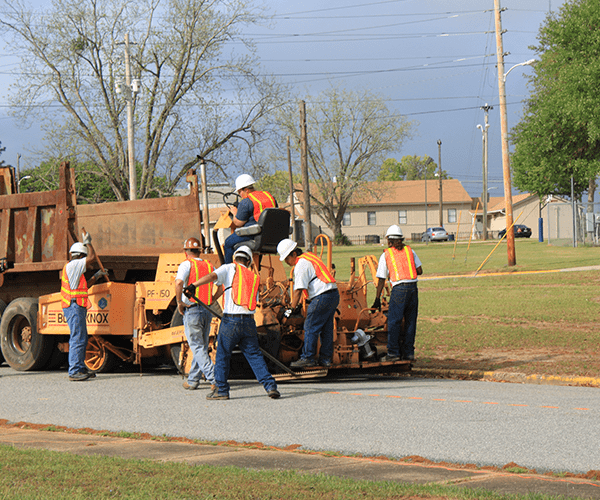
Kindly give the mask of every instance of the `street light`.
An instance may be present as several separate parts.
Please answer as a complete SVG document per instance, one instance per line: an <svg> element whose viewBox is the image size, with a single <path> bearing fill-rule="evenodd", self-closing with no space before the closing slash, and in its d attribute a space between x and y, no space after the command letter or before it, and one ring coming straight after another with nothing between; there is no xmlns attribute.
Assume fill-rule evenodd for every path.
<svg viewBox="0 0 600 500"><path fill-rule="evenodd" d="M510 68L503 76L504 82L506 81L506 78L509 73L514 69L517 67L522 66L531 65L537 61L534 59L530 59L530 60L515 65Z"/></svg>
<svg viewBox="0 0 600 500"><path fill-rule="evenodd" d="M17 185L17 193L20 193L20 185L23 180L29 179L32 177L29 175L25 175L18 180Z"/></svg>
<svg viewBox="0 0 600 500"><path fill-rule="evenodd" d="M427 202L427 169L428 165L432 163L433 159L429 157L425 164L424 172L425 178L425 232L427 232L428 226L427 213L428 209ZM428 244L428 240L426 237L426 244Z"/></svg>

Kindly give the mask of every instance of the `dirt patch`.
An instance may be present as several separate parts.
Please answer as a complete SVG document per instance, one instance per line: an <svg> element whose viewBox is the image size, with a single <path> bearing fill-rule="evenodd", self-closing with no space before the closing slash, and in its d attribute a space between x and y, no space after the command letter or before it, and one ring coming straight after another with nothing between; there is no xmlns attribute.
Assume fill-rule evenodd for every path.
<svg viewBox="0 0 600 500"><path fill-rule="evenodd" d="M514 350L492 349L481 349L476 352L456 351L450 353L442 348L421 356L417 352L417 361L413 367L422 368L449 370L501 371L511 373L535 374L549 376L589 377L600 378L600 352L594 351L582 351L570 349L526 349Z"/></svg>

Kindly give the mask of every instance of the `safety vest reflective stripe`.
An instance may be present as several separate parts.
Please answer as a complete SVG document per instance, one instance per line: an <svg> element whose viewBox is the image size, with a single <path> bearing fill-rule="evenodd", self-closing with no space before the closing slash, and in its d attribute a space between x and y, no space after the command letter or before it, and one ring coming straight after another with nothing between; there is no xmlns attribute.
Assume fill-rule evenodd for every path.
<svg viewBox="0 0 600 500"><path fill-rule="evenodd" d="M231 291L232 300L236 305L241 306L251 311L255 311L257 304L257 295L260 283L260 277L253 272L240 264L236 263L236 271L232 282Z"/></svg>
<svg viewBox="0 0 600 500"><path fill-rule="evenodd" d="M248 198L252 201L254 209L253 218L258 222L259 215L267 208L274 208L276 204L274 197L270 193L266 191L254 191L248 194Z"/></svg>
<svg viewBox="0 0 600 500"><path fill-rule="evenodd" d="M72 299L76 299L76 303L81 306L87 308L89 304L87 282L84 275L82 273L77 289L71 290L66 271L66 264L63 268L61 276L61 284L62 308L66 308L70 306Z"/></svg>
<svg viewBox="0 0 600 500"><path fill-rule="evenodd" d="M417 274L413 251L408 245L405 245L401 251L395 248L389 248L384 252L389 273L390 281L412 280L416 279Z"/></svg>
<svg viewBox="0 0 600 500"><path fill-rule="evenodd" d="M187 259L190 263L190 273L187 285L188 285L197 281L202 277L213 272L213 267L208 261L193 259ZM212 304L212 300L214 283L212 282L196 288L195 297L199 300L208 305Z"/></svg>
<svg viewBox="0 0 600 500"><path fill-rule="evenodd" d="M305 252L299 256L299 260L303 258L309 261L313 266L315 270L318 279L319 279L325 283L334 283L335 279L332 274L323 262L318 256L311 252Z"/></svg>

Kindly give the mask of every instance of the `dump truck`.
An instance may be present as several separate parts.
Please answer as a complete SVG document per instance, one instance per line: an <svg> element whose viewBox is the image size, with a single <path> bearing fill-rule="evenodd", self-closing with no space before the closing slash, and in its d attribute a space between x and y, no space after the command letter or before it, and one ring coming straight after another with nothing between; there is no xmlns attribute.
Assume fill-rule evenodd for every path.
<svg viewBox="0 0 600 500"><path fill-rule="evenodd" d="M97 256L96 268L108 270L107 281L91 286L89 292L90 306L87 313L88 343L85 362L90 371L106 373L121 363L144 365L172 363L185 375L191 364L191 355L185 339L182 319L176 308L175 278L179 264L185 259L181 244L190 236L199 237L203 247L202 257L217 267L224 262L218 232L232 230L232 213L225 207L212 231L214 250L208 245L208 214L201 211L198 177L192 169L186 177L191 193L185 196L83 205L76 204L74 172L66 161L60 168L59 190L37 193L16 193L14 174L11 168L0 168L0 354L13 369L24 371L57 368L65 364L68 351L69 330L62 311L60 289L60 273L68 259L68 250L85 229L92 237ZM261 278L260 299L255 316L261 349L271 371L278 380L309 378L327 375L328 369L317 368L298 372L289 368L290 363L299 358L303 342L303 316L284 318L283 314L291 302L291 282L276 252L277 243L289 235L290 213L282 208L263 211L256 226L238 229L251 237L250 245L255 255L253 266ZM334 353L331 370L410 370L410 361L382 362L379 357L387 351L387 303L384 292L382 311L370 309L367 304L367 287L373 285L377 262L373 255L351 262L351 274L348 282L337 282L341 297L335 320ZM213 307L209 351L214 360L221 307L218 302ZM333 271L331 240L320 234L315 242L328 266ZM206 201L206 182L203 174L202 193Z"/></svg>

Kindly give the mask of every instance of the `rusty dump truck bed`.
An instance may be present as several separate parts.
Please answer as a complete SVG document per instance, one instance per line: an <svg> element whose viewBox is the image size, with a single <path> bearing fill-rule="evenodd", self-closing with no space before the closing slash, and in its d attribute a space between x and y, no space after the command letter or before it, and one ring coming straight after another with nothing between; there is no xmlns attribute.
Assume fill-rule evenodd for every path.
<svg viewBox="0 0 600 500"><path fill-rule="evenodd" d="M60 290L58 273L68 260L68 251L71 245L80 238L82 228L92 235L94 247L104 266L114 272L114 280L134 281L141 273L146 280L154 274L160 253L180 251L182 243L189 236L201 236L201 224L197 177L191 172L186 176L191 188L188 196L82 205L77 205L73 170L67 162L61 164L59 190L17 194L12 169L8 167L0 168L0 257L10 268L0 275L0 299L6 303L19 296L38 296Z"/></svg>

